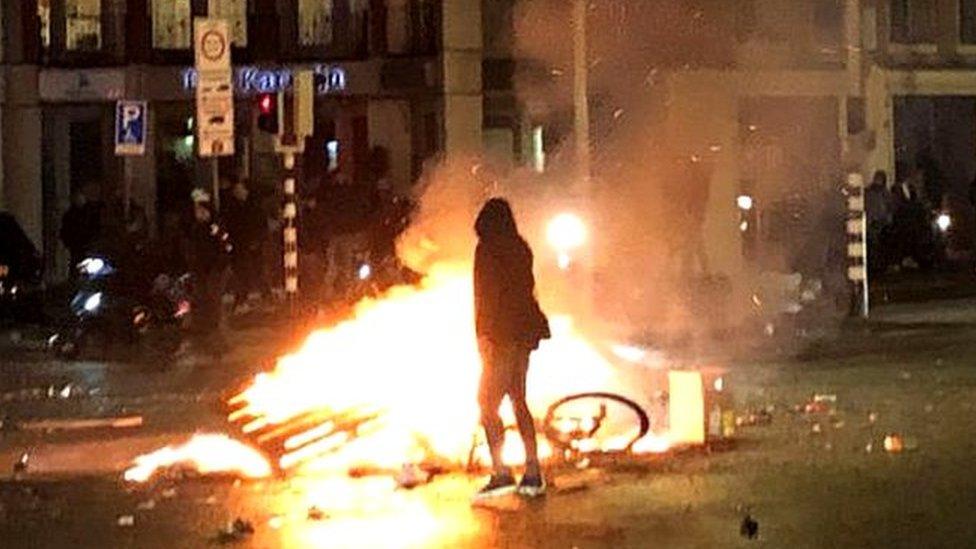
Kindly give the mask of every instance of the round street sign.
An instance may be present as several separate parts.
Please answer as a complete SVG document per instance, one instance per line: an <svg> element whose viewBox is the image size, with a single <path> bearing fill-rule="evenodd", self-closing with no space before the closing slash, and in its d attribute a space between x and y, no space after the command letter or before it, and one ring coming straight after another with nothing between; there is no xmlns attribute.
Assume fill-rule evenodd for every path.
<svg viewBox="0 0 976 549"><path fill-rule="evenodd" d="M201 40L201 51L204 57L210 61L218 61L224 54L226 50L226 39L220 32L213 30L209 30L202 35Z"/></svg>

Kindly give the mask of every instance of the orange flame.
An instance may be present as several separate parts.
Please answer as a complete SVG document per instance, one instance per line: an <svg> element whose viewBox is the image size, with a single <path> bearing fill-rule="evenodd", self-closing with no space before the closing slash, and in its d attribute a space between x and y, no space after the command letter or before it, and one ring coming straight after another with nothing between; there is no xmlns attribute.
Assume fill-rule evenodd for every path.
<svg viewBox="0 0 976 549"><path fill-rule="evenodd" d="M281 468L341 472L353 467L397 468L404 464L437 459L461 465L472 456L482 464L488 461L483 443L472 452L473 443L480 434L477 390L481 367L473 323L474 316L470 265L436 265L420 288L397 287L380 299L360 302L352 320L311 334L297 352L280 358L274 371L257 375L249 387L228 402L238 408L228 417L252 434L281 431L282 452L278 462ZM529 404L535 416L540 417L551 403L569 394L596 391L635 393L610 361L575 330L569 317L552 317L552 336L532 356L528 382ZM616 450L626 446L625 436L631 424L598 440L584 443L588 450ZM524 449L514 432L507 433L503 457L512 465L524 461ZM639 446L644 451L663 451L667 445L656 438ZM288 425L308 417L319 418L296 432L288 432ZM539 440L540 457L544 459L554 452L544 440ZM514 424L508 403L502 405L503 420Z"/></svg>

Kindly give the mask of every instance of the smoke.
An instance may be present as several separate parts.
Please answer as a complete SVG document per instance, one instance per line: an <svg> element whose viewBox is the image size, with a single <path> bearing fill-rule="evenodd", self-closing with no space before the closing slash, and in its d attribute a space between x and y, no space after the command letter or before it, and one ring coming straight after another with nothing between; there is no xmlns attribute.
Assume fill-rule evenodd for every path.
<svg viewBox="0 0 976 549"><path fill-rule="evenodd" d="M729 343L715 337L739 326L753 314L764 271L787 273L803 270L825 278L826 244L844 233L824 215L836 215L836 196L828 193L841 177L835 99L731 99L738 112L726 111L724 91L677 84L704 72L724 70L736 64L731 8L722 3L600 1L589 4L588 29L593 192L587 201L580 200L573 162L572 39L569 3L565 0L515 1L511 19L515 34L509 52L492 52L520 59L514 81L516 98L530 124L544 126L547 164L544 175L525 170L497 172L479 158L451 158L428 167L417 190L420 211L399 244L401 257L421 272L440 261L471 262L475 241L472 223L481 204L490 196L505 196L512 204L522 232L534 249L540 296L553 307L579 306L566 296L580 293L579 274L560 272L544 235L546 222L559 213L572 210L586 219L590 228L589 257L582 258L592 273L591 318L612 319L619 331L648 337L667 346L690 346L692 353L708 353ZM744 191L752 194L765 221L760 257L743 262L735 197Z"/></svg>

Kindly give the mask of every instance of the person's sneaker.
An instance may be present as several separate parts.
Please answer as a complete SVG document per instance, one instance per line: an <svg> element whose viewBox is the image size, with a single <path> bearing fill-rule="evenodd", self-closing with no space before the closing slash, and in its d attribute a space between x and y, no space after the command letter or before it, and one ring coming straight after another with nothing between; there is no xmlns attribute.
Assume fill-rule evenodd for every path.
<svg viewBox="0 0 976 549"><path fill-rule="evenodd" d="M525 475L522 479L517 488L518 494L527 497L538 497L544 495L546 492L547 485L543 477L539 475Z"/></svg>
<svg viewBox="0 0 976 549"><path fill-rule="evenodd" d="M476 501L497 497L513 493L517 490L513 475L508 474L502 475L493 475L485 486L474 495L473 499Z"/></svg>

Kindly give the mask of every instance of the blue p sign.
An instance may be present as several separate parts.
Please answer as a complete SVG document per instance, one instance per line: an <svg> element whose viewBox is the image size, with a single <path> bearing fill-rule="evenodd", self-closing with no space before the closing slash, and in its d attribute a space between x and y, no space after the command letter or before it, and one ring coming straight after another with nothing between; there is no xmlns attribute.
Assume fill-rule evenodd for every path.
<svg viewBox="0 0 976 549"><path fill-rule="evenodd" d="M116 155L141 155L145 153L147 108L147 103L140 101L118 101L116 111L115 138Z"/></svg>

